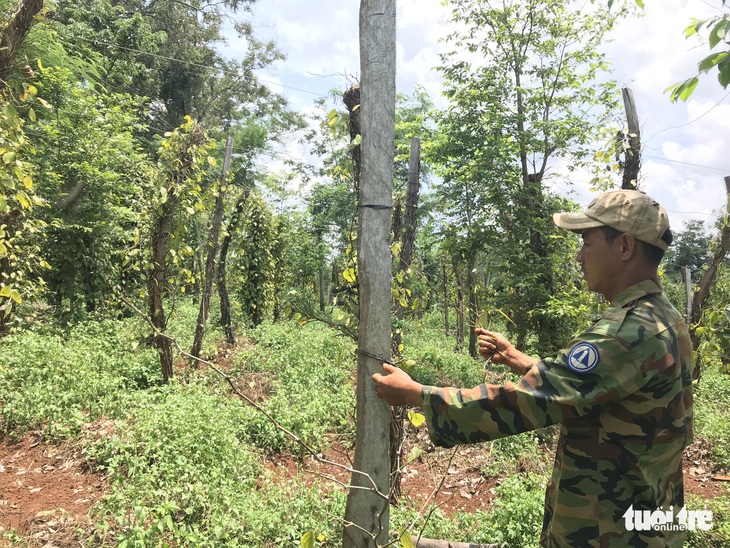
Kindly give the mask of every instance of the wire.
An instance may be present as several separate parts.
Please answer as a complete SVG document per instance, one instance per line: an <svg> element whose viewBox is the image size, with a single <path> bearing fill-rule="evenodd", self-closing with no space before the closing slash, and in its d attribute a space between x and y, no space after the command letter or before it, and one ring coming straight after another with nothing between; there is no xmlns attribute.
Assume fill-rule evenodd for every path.
<svg viewBox="0 0 730 548"><path fill-rule="evenodd" d="M667 127L654 133L648 140L647 138L647 143L651 141L655 136L659 134L672 129L676 129L680 128L685 127L699 120L708 114L723 102L726 98L730 96L730 92L729 92L723 97L708 110L704 113L698 117L690 121L680 125Z"/></svg>
<svg viewBox="0 0 730 548"><path fill-rule="evenodd" d="M723 168L704 165L681 161L658 157L653 156L643 155L644 158L649 158L666 162L675 163L708 169L730 173L730 168Z"/></svg>

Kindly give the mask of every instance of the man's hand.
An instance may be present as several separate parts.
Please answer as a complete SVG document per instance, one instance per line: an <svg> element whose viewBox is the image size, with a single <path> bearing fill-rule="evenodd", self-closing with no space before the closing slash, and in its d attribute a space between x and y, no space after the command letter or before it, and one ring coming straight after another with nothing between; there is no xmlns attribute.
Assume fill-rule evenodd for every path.
<svg viewBox="0 0 730 548"><path fill-rule="evenodd" d="M386 363L382 363L383 373L376 373L372 377L378 397L382 399L391 405L408 405L418 407L422 406L421 391L423 386L415 381L405 371Z"/></svg>
<svg viewBox="0 0 730 548"><path fill-rule="evenodd" d="M518 374L523 375L535 364L537 360L517 350L501 333L488 331L481 328L476 328L475 331L478 337L478 349L480 354L486 359L499 364L504 364L508 366Z"/></svg>

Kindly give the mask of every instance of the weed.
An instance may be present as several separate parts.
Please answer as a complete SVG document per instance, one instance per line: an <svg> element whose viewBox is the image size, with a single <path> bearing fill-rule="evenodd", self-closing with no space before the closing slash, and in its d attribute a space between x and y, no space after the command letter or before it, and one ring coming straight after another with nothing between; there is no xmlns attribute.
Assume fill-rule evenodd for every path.
<svg viewBox="0 0 730 548"><path fill-rule="evenodd" d="M159 380L159 366L154 352L142 349L133 350L134 342L123 335L120 322L107 320L79 324L66 331L44 330L40 332L29 331L3 338L3 363L0 370L0 425L4 433L18 435L32 429L42 429L46 438L61 438L78 434L82 424L104 415L115 417L124 414L135 389L148 387Z"/></svg>

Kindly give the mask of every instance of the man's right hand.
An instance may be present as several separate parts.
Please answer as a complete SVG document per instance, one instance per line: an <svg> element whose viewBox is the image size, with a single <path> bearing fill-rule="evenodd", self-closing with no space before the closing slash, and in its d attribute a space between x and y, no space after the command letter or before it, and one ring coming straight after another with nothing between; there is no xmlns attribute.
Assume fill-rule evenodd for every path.
<svg viewBox="0 0 730 548"><path fill-rule="evenodd" d="M478 348L479 352L484 358L493 362L506 365L519 374L523 375L534 365L537 360L517 350L501 333L489 331L482 328L476 328L475 331L478 337Z"/></svg>

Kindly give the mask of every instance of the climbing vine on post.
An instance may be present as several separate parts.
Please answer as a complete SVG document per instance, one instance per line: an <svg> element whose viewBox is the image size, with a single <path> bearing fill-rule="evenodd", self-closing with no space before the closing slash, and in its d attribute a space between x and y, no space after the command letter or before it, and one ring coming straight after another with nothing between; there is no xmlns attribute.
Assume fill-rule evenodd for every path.
<svg viewBox="0 0 730 548"><path fill-rule="evenodd" d="M170 339L164 336L167 324L163 303L168 288L169 266L179 264L179 254L170 243L181 239L177 231L176 215L180 209L190 215L205 208L200 200L201 187L200 182L205 173L204 168L207 149L207 138L203 129L187 116L184 122L177 130L167 135L160 149L159 173L153 201L154 206L151 239L151 261L148 279L148 293L150 320L157 332L155 341L160 355L161 365L164 382L168 382L173 376L172 358L172 347ZM180 249L193 253L189 246L181 245ZM186 274L183 268L180 274Z"/></svg>

